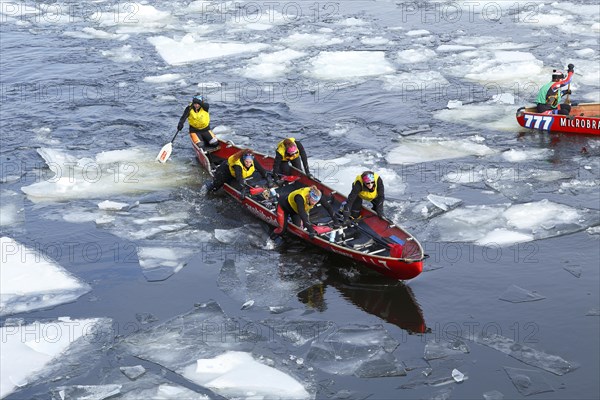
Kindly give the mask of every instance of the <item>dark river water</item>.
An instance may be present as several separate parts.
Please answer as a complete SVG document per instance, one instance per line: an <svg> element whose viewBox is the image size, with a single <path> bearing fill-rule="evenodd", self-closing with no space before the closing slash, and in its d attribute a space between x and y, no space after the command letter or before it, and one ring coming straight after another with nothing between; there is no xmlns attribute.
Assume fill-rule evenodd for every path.
<svg viewBox="0 0 600 400"><path fill-rule="evenodd" d="M181 340L204 341L210 357L225 349L246 351L275 360L275 364L302 383L313 398L363 399L496 399L502 398L597 399L600 394L600 295L600 138L524 131L514 120L515 109L530 102L553 69L575 63L572 100L598 103L600 83L600 9L595 2L418 2L386 1L301 2L2 2L0 33L1 235L35 249L90 286L88 292L70 303L2 316L1 326L69 318L109 318L109 327L94 350L85 349L51 362L55 366L5 398L56 398L56 387L112 384L120 378L119 367L139 364L164 380L219 399L218 395L184 377L179 360L195 361L193 346L182 351ZM304 142L314 174L339 191L348 191L355 176L366 168L380 171L386 185L386 214L415 235L429 256L423 274L407 282L393 282L347 260L293 240L276 250L268 247L266 228L225 196L203 197L198 191L208 175L199 168L185 130L176 139L171 159L164 165L153 162L160 148L172 138L183 109L196 93L204 93L211 105L211 125L218 136L271 154L277 142L290 135ZM215 307L224 318L212 341L205 338L205 325L160 338L178 361L162 362L146 332L168 330L203 307ZM134 381L113 398L144 398ZM101 210L97 204L107 200L128 204L122 211ZM453 203L446 209L433 205L431 194ZM461 383L451 378L454 369L465 375ZM242 339L250 331L263 339L256 341ZM2 368L10 368L13 361L2 358Z"/></svg>

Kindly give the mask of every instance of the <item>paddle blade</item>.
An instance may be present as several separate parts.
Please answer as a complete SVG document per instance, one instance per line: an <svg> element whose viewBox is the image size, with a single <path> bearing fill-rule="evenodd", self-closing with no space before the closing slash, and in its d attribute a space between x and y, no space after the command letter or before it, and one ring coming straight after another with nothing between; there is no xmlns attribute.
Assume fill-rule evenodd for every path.
<svg viewBox="0 0 600 400"><path fill-rule="evenodd" d="M170 142L164 146L163 147L158 154L156 158L156 161L158 161L162 163L166 162L170 156L172 151L172 143Z"/></svg>
<svg viewBox="0 0 600 400"><path fill-rule="evenodd" d="M256 195L264 192L265 190L265 188L261 187L253 187L251 188L250 189L250 194L252 195Z"/></svg>

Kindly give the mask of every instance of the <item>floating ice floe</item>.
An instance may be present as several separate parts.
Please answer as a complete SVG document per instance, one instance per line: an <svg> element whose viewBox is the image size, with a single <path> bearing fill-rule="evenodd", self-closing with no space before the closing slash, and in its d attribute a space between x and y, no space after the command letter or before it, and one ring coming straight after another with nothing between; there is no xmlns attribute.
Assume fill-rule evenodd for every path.
<svg viewBox="0 0 600 400"><path fill-rule="evenodd" d="M438 208L444 211L448 211L456 207L462 203L461 199L450 197L440 196L432 194L428 194L427 198L430 202Z"/></svg>
<svg viewBox="0 0 600 400"><path fill-rule="evenodd" d="M277 399L294 398L310 398L307 388L307 383L283 370L284 366L281 360L268 360L262 357L255 358L253 349L257 348L268 339L260 335L260 329L245 329L246 324L243 320L227 317L217 303L211 302L198 305L191 311L171 319L146 331L138 332L126 338L117 346L120 351L125 351L139 358L154 362L180 374L192 381L209 388L226 397L242 397L250 391L260 397ZM270 341L269 348L276 344Z"/></svg>
<svg viewBox="0 0 600 400"><path fill-rule="evenodd" d="M106 210L113 211L122 210L130 206L126 203L117 202L108 200L105 200L105 201L98 203L98 208L102 210Z"/></svg>
<svg viewBox="0 0 600 400"><path fill-rule="evenodd" d="M542 300L546 298L534 291L529 291L515 285L511 285L500 297L499 299L509 302L516 303L536 301Z"/></svg>
<svg viewBox="0 0 600 400"><path fill-rule="evenodd" d="M311 60L312 68L311 75L319 79L330 80L359 78L389 74L395 72L394 67L385 59L385 52L380 51L370 52L368 57L361 51L338 51L336 52L324 51Z"/></svg>
<svg viewBox="0 0 600 400"><path fill-rule="evenodd" d="M12 314L50 307L74 301L79 297L91 290L89 286L79 280L43 253L25 246L9 237L1 237L0 242L2 256L0 263L0 316Z"/></svg>
<svg viewBox="0 0 600 400"><path fill-rule="evenodd" d="M511 149L502 153L502 157L507 161L514 162L522 162L534 160L540 160L547 159L553 155L553 150L549 149L518 150Z"/></svg>
<svg viewBox="0 0 600 400"><path fill-rule="evenodd" d="M305 360L321 370L337 375L354 375L360 377L378 377L407 375L401 363L397 361L392 353L399 344L393 339L382 326L349 325L340 328L326 335L323 340L313 341Z"/></svg>
<svg viewBox="0 0 600 400"><path fill-rule="evenodd" d="M296 59L304 57L307 54L291 49L287 49L271 53L264 53L250 60L248 65L239 71L239 74L247 78L267 80L276 78L285 74Z"/></svg>
<svg viewBox="0 0 600 400"><path fill-rule="evenodd" d="M149 83L161 84L162 83L169 83L181 80L182 76L180 74L168 73L166 74L159 75L153 76L147 76L143 78L143 81Z"/></svg>
<svg viewBox="0 0 600 400"><path fill-rule="evenodd" d="M136 248L140 266L144 275L148 281L160 281L165 280L182 269L186 265L187 261L196 251L188 248L166 247L158 247L140 246Z"/></svg>
<svg viewBox="0 0 600 400"><path fill-rule="evenodd" d="M115 40L122 41L126 40L131 36L128 34L124 34L110 33L103 30L96 29L91 27L85 27L80 31L65 31L63 34L64 36L82 39L96 39Z"/></svg>
<svg viewBox="0 0 600 400"><path fill-rule="evenodd" d="M188 205L184 206L181 202L169 200L169 196L157 196L149 195L140 198L145 202L136 201L132 204L111 201L107 200L98 204L99 210L87 208L83 206L70 204L64 207L57 213L50 214L46 218L62 220L74 223L80 223L94 221L99 228L103 228L127 241L134 241L135 245L124 243L126 262L138 262L147 281L163 281L181 270L192 256L205 250L215 242L211 233L191 228L187 222L190 216L192 206ZM136 248L133 254L126 250Z"/></svg>
<svg viewBox="0 0 600 400"><path fill-rule="evenodd" d="M576 278L580 278L582 274L582 268L577 266L568 266L562 268L572 275L576 277Z"/></svg>
<svg viewBox="0 0 600 400"><path fill-rule="evenodd" d="M21 223L24 221L23 206L23 198L16 192L8 190L2 190L0 193L1 202L0 207L0 226L13 226Z"/></svg>
<svg viewBox="0 0 600 400"><path fill-rule="evenodd" d="M460 339L456 339L452 341L429 341L425 346L424 355L424 359L429 361L430 360L436 359L465 354L470 352L470 350L466 343Z"/></svg>
<svg viewBox="0 0 600 400"><path fill-rule="evenodd" d="M464 381L465 375L457 369L453 369L451 375L452 373L452 378L458 383L460 383Z"/></svg>
<svg viewBox="0 0 600 400"><path fill-rule="evenodd" d="M260 322L268 327L276 335L286 342L298 347L302 346L312 341L320 339L326 332L332 328L332 324L328 321L324 321L304 319L292 320L294 319L269 319Z"/></svg>
<svg viewBox="0 0 600 400"><path fill-rule="evenodd" d="M200 61L227 57L249 53L254 53L263 51L269 47L269 45L260 43L226 42L218 42L206 40L206 38L197 38L193 35L189 34L179 40L170 38L163 36L159 36L148 38L148 40L155 48L164 61L171 65L175 65L188 64ZM195 47L201 48L203 51L188 51Z"/></svg>
<svg viewBox="0 0 600 400"><path fill-rule="evenodd" d="M419 48L403 50L397 52L397 57L396 61L399 63L408 64L413 64L421 62L425 62L435 58L436 54L433 50L423 47L424 48Z"/></svg>
<svg viewBox="0 0 600 400"><path fill-rule="evenodd" d="M136 380L146 372L146 370L143 366L139 365L135 365L137 366L128 366L120 367L120 371L131 380Z"/></svg>
<svg viewBox="0 0 600 400"><path fill-rule="evenodd" d="M137 62L142 60L142 57L134 53L130 45L124 45L125 46L111 50L107 50L101 51L102 55L116 62L124 63L133 62Z"/></svg>
<svg viewBox="0 0 600 400"><path fill-rule="evenodd" d="M586 313L586 316L600 316L600 309L598 308L594 308L590 310Z"/></svg>
<svg viewBox="0 0 600 400"><path fill-rule="evenodd" d="M516 80L528 80L541 74L543 62L537 59L532 53L517 51L505 51L500 50L491 52L485 51L478 51L478 62L470 64L470 72L465 74L465 78L487 84L495 82L508 82L512 83Z"/></svg>
<svg viewBox="0 0 600 400"><path fill-rule="evenodd" d="M483 396L484 400L503 400L504 398L504 394L496 390L491 390L493 391L490 391L483 393Z"/></svg>
<svg viewBox="0 0 600 400"><path fill-rule="evenodd" d="M61 368L62 362L51 362L61 356L64 361L75 362L74 359L66 359L65 354L75 343L81 344L81 348L74 353L72 357L80 357L79 353L84 354L88 346L100 346L104 344L96 334L101 329L108 331L111 321L107 319L90 319L72 320L68 318L60 318L59 320L45 323L37 322L27 325L10 325L0 328L1 341L0 348L0 399L18 389L42 377L50 376L52 369ZM92 356L88 353L88 361L92 361ZM65 372L74 374L73 370ZM80 366L82 361L78 360Z"/></svg>
<svg viewBox="0 0 600 400"><path fill-rule="evenodd" d="M421 386L429 386L434 387L458 383L460 383L456 380L460 378L460 382L468 380L468 376L457 369L462 368L463 360L451 358L449 359L437 359L429 361L430 368L426 368L423 373L412 378L407 382L401 385L400 388L405 389L412 389Z"/></svg>
<svg viewBox="0 0 600 400"><path fill-rule="evenodd" d="M510 105L496 104L492 105L484 104L467 104L455 109L443 109L433 113L433 117L440 120L452 123L461 124L477 129L485 128L495 130L514 131L515 128L514 105Z"/></svg>
<svg viewBox="0 0 600 400"><path fill-rule="evenodd" d="M295 32L286 37L279 39L279 43L292 48L299 48L301 49L305 48L324 47L331 46L343 43L342 39L334 37L328 33L301 33Z"/></svg>
<svg viewBox="0 0 600 400"><path fill-rule="evenodd" d="M598 224L599 214L593 210L573 208L569 206L545 200L535 202L510 205L504 204L460 207L432 219L426 230L431 239L453 242L474 242L483 246L505 246L510 244L542 239L576 232Z"/></svg>
<svg viewBox="0 0 600 400"><path fill-rule="evenodd" d="M386 160L392 164L411 164L429 162L439 160L468 157L469 156L484 156L494 154L494 150L485 145L469 139L450 140L441 138L420 138L416 139L410 138L403 138L402 142L391 150L386 156Z"/></svg>
<svg viewBox="0 0 600 400"><path fill-rule="evenodd" d="M109 384L107 385L85 385L63 386L57 387L54 391L59 397L61 400L72 399L95 399L100 400L112 397L120 393L121 391L122 385L114 384Z"/></svg>
<svg viewBox="0 0 600 400"><path fill-rule="evenodd" d="M461 107L462 107L463 103L462 101L458 100L449 100L446 107L449 109L455 109Z"/></svg>
<svg viewBox="0 0 600 400"><path fill-rule="evenodd" d="M556 191L559 186L558 181L571 177L566 172L537 169L524 169L517 167L507 167L503 168L491 167L478 168L471 165L465 165L443 176L443 180L447 182L464 184L467 185L477 183L482 183L486 186L496 191L511 200L517 200L523 202L533 197L536 193L545 192ZM523 156L530 156L527 153L518 155L519 158Z"/></svg>
<svg viewBox="0 0 600 400"><path fill-rule="evenodd" d="M504 367L505 372L507 373L510 379L519 393L525 396L555 391L553 387L547 382L541 372L534 370Z"/></svg>
<svg viewBox="0 0 600 400"><path fill-rule="evenodd" d="M245 352L229 351L215 357L199 359L191 366L185 369L183 375L188 379L210 389L219 394L228 398L241 398L250 395L255 398L284 399L311 399L310 395L303 385L291 376L256 360L251 354Z"/></svg>
<svg viewBox="0 0 600 400"><path fill-rule="evenodd" d="M178 165L174 163L161 164L154 161L155 155L148 150L136 148L103 152L96 155L95 159L76 156L61 150L44 148L37 150L48 166L52 175L39 182L23 187L22 191L33 201L56 201L104 197L104 198L125 193L141 193L175 187L179 187L187 182L192 177L185 171L190 167Z"/></svg>
<svg viewBox="0 0 600 400"><path fill-rule="evenodd" d="M254 305L255 301L253 300L248 300L242 305L241 310L245 310L250 308Z"/></svg>
<svg viewBox="0 0 600 400"><path fill-rule="evenodd" d="M479 344L492 348L510 356L526 364L537 367L557 375L563 375L577 368L575 364L569 362L558 356L546 353L524 345L517 343L513 340L497 334L488 334L486 335L479 335L469 338Z"/></svg>
<svg viewBox="0 0 600 400"><path fill-rule="evenodd" d="M220 248L216 247L210 250L215 254L208 260L223 263L217 279L217 287L230 297L242 303L252 299L254 307L273 307L287 309L286 304L300 292L313 284L311 277L303 278L297 275L295 280L286 279L286 276L282 276L281 271L285 270L285 266L276 266L279 262L279 255L275 255L274 263L264 263L264 259L266 250L260 249L247 249L243 247L236 247L224 246Z"/></svg>
<svg viewBox="0 0 600 400"><path fill-rule="evenodd" d="M119 3L112 6L112 12L100 12L98 20L99 26L104 27L116 27L116 32L121 34L128 33L143 33L164 31L165 27L178 21L169 12L160 10L151 5L145 4L136 4L135 9L130 15L127 11L124 15L123 7ZM114 17L120 15L119 19Z"/></svg>

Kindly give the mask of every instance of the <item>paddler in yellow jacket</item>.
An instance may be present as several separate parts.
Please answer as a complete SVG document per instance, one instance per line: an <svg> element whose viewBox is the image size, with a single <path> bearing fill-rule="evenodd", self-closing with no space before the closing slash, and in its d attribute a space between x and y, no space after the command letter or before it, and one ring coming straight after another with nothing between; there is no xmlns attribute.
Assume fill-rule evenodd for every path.
<svg viewBox="0 0 600 400"><path fill-rule="evenodd" d="M329 214L332 220L336 221L333 210L329 202L322 199L322 193L315 185L308 187L304 187L293 191L288 195L280 198L278 203L277 212L277 220L279 227L275 229L273 233L277 235L282 235L287 230L288 217L291 217L293 223L298 226L302 227L307 230L310 238L314 238L316 232L311 223L309 217L310 210L319 203ZM337 221L333 224L337 227Z"/></svg>
<svg viewBox="0 0 600 400"><path fill-rule="evenodd" d="M226 162L222 162L215 171L213 180L205 184L207 191L215 191L221 188L225 183L229 183L236 179L240 191L242 201L248 194L249 187L245 180L251 177L255 171L259 172L263 179L266 179L268 186L272 186L272 181L271 177L267 175L266 170L262 166L255 158L253 152L249 149L241 150L229 157Z"/></svg>
<svg viewBox="0 0 600 400"><path fill-rule="evenodd" d="M306 153L302 143L294 138L286 138L278 143L273 167L273 173L276 175L290 175L290 164L297 169L301 171L302 170L300 161L301 159L303 164L305 173L312 179L309 168Z"/></svg>
<svg viewBox="0 0 600 400"><path fill-rule="evenodd" d="M365 171L356 177L353 183L351 192L348 196L347 202L343 210L344 218L347 220L351 215L353 219L360 215L363 200L369 201L373 204L373 209L381 218L385 218L383 211L384 195L384 187L383 182L379 175L371 171Z"/></svg>
<svg viewBox="0 0 600 400"><path fill-rule="evenodd" d="M202 95L195 95L192 100L192 101L185 109L180 119L177 127L178 131L183 129L186 119L188 120L189 128L189 133L193 143L199 148L203 148L210 149L218 146L218 140L211 130L210 125L209 104Z"/></svg>

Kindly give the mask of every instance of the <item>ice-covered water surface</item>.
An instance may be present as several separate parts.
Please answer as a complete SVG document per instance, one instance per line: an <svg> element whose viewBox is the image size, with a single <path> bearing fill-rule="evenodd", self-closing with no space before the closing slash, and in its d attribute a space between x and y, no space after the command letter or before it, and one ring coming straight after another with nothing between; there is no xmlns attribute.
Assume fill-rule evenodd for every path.
<svg viewBox="0 0 600 400"><path fill-rule="evenodd" d="M20 313L42 308L49 308L56 305L73 301L91 290L89 286L71 274L52 260L51 256L42 252L38 249L28 247L8 237L1 237L0 242L2 254L0 262L0 316Z"/></svg>
<svg viewBox="0 0 600 400"><path fill-rule="evenodd" d="M79 157L63 150L44 148L38 150L51 172L48 177L30 185L22 187L23 192L34 201L60 201L83 198L94 198L110 196L126 193L140 193L176 187L184 184L190 179L185 166L177 165L172 163L166 166L156 163L151 152L146 149L135 148L102 152L93 158Z"/></svg>
<svg viewBox="0 0 600 400"><path fill-rule="evenodd" d="M193 310L155 327L146 332L142 332L125 339L120 346L135 356L151 361L176 371L191 380L229 398L245 397L253 393L265 398L281 399L290 398L310 398L310 378L304 370L304 380L295 378L281 369L285 367L277 360L273 360L261 344L268 340L252 323L241 319L227 317L218 304L212 302L199 305ZM253 356L254 351L259 353Z"/></svg>
<svg viewBox="0 0 600 400"><path fill-rule="evenodd" d="M483 246L506 246L512 244L563 235L579 231L598 224L600 216L596 210L578 209L565 205L544 200L537 202L510 205L503 204L480 206L468 206L459 208L433 219L426 229L430 239L441 240L451 242L473 242Z"/></svg>
<svg viewBox="0 0 600 400"><path fill-rule="evenodd" d="M596 139L522 131L515 122L515 109L533 101L538 87L547 81L552 69L575 63L572 101L599 101L598 8L580 0L568 2L421 2L357 1L336 3L176 2L122 4L86 1L70 4L3 3L1 8L2 132L0 156L0 235L25 244L55 236L90 239L104 250L101 262L59 262L63 269L91 287L90 295L14 316L52 322L58 314L80 319L110 316L116 321L115 341L139 341L139 346L103 355L99 366L85 354L87 375L17 387L14 397L109 396L118 390L121 398L211 398L215 394L183 375L183 368L214 367L225 356L290 383L283 390L257 378L264 396L299 386L317 398L510 398L540 393L549 398L589 398L598 394L597 322L598 314L598 193L600 148ZM274 144L288 135L304 141L314 175L345 195L355 177L366 169L378 171L386 185L386 214L399 224L406 223L427 248L426 273L408 283L415 298L384 282L373 284L368 273L357 265L291 240L274 251L266 232L222 195L206 199L196 193L206 176L198 172L185 127L174 142L172 158L164 166L154 162L158 149L173 137L179 116L196 92L209 97L213 130L218 137L274 154ZM215 332L213 321L262 327L266 340L247 348L241 343L203 345L196 336ZM490 344L451 340L444 334L456 328L503 331ZM200 326L184 311L217 297L225 317L212 316ZM248 388L214 384L236 398ZM563 372L577 361L583 367L558 378L550 369ZM229 338L243 338L235 328L221 330ZM123 246L134 269L123 268ZM2 317L0 324L7 329L15 323ZM154 356L159 364L135 356ZM146 372L125 368L140 364ZM488 257L498 248L499 260ZM578 341L570 341L576 326ZM154 347L164 337L164 349Z"/></svg>
<svg viewBox="0 0 600 400"><path fill-rule="evenodd" d="M0 344L1 355L0 382L0 397L4 397L13 392L39 379L46 379L51 378L56 381L65 378L57 374L62 372L75 376L84 372L81 367L82 357L86 357L91 365L99 359L97 349L106 343L107 337L101 333L110 330L110 320L100 318L75 320L65 317L57 320L43 323L37 322L30 324L24 324L20 321L1 327L0 332L3 340ZM63 365L59 360L65 361Z"/></svg>

